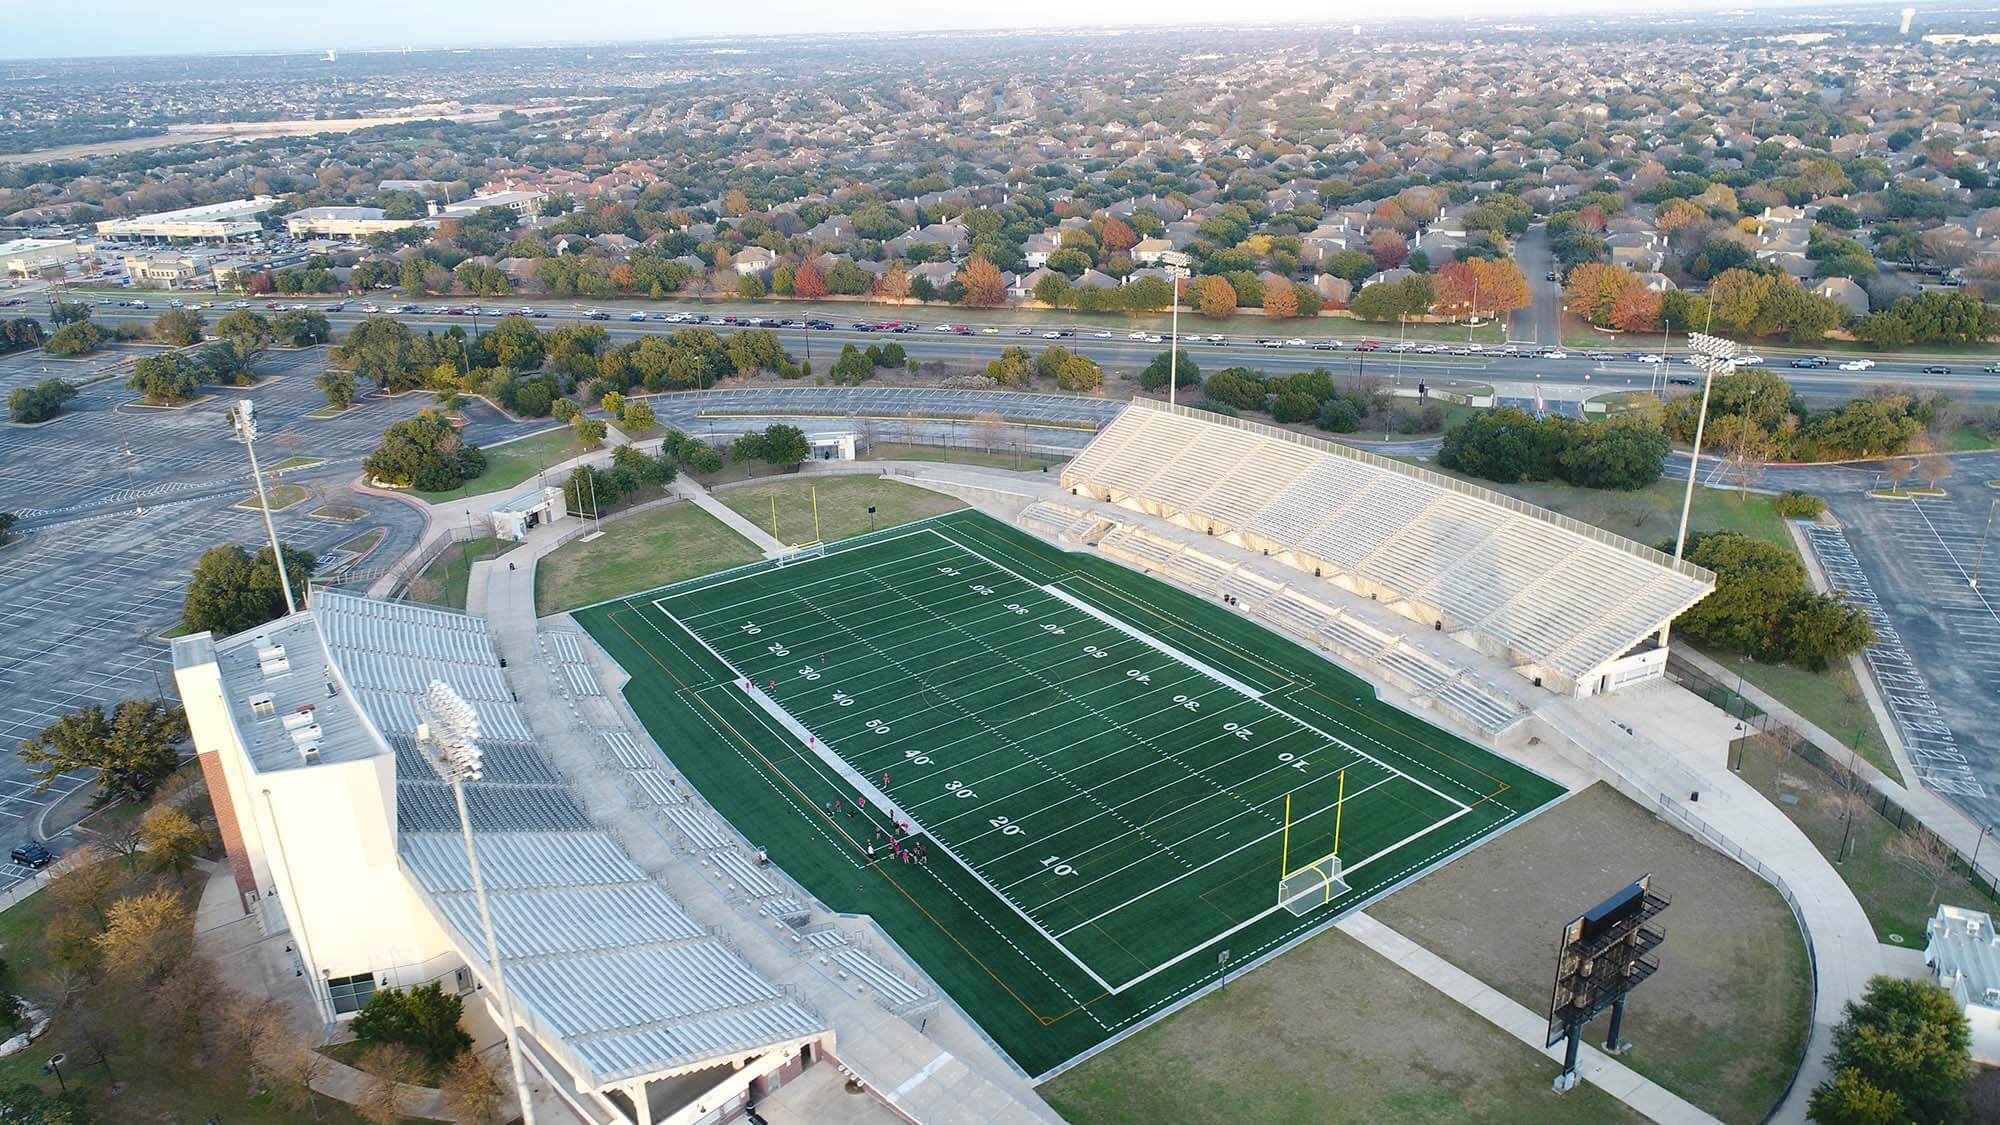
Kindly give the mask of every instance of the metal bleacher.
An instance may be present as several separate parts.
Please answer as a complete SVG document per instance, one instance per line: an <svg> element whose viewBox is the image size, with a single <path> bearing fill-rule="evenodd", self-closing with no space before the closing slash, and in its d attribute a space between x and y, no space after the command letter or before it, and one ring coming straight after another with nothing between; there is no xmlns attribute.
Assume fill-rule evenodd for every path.
<svg viewBox="0 0 2000 1125"><path fill-rule="evenodd" d="M396 753L398 850L405 872L469 961L483 961L484 944L452 788L433 772L415 738L417 714L412 701L435 678L456 684L480 716L483 772L463 788L507 983L519 1006L602 1081L716 1061L819 1035L827 1024L790 994L764 979L727 945L694 923L654 877L634 862L611 835L597 828L560 775L538 749L506 682L483 620L458 613L373 601L328 590L317 592L313 612L335 663L354 686L354 697ZM653 771L664 794L679 796L628 734L613 752Z"/></svg>
<svg viewBox="0 0 2000 1125"><path fill-rule="evenodd" d="M1603 531L1461 481L1284 430L1138 401L1111 423L1062 473L1062 485L1076 494L1127 506L1265 553L1383 603L1416 620L1466 632L1475 646L1504 653L1521 670L1580 684L1712 590L1713 575ZM1100 544L1110 554L1200 584L1213 576L1191 572L1163 545L1114 529Z"/></svg>

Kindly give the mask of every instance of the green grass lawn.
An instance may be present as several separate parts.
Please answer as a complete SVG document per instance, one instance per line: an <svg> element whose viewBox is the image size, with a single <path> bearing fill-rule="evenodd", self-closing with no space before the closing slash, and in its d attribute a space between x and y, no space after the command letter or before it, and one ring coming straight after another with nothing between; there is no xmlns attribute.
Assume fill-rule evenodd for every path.
<svg viewBox="0 0 2000 1125"><path fill-rule="evenodd" d="M1591 1083L1562 1096L1550 1089L1558 1065L1348 936L1335 930L1321 935L1042 1085L1039 1091L1065 1120L1082 1125L1205 1125L1216 1122L1367 1122L1373 1125L1428 1125L1443 1121L1482 1125L1559 1125L1566 1122L1639 1122L1645 1119ZM1327 989L1338 987L1339 1003L1324 1002Z"/></svg>
<svg viewBox="0 0 2000 1125"><path fill-rule="evenodd" d="M1942 444L1943 451L1953 453L1982 451L1995 448L1995 443L1992 437L1979 427L1967 426L1953 431L1946 436Z"/></svg>
<svg viewBox="0 0 2000 1125"><path fill-rule="evenodd" d="M337 549L361 554L371 549L378 544L387 533L387 528L377 527L361 533L340 544Z"/></svg>
<svg viewBox="0 0 2000 1125"><path fill-rule="evenodd" d="M870 475L811 476L788 475L716 491L717 499L767 532L772 530L775 499L776 538L785 543L804 543L814 539L816 491L819 538L830 543L879 528L886 528L965 507L963 502L948 495ZM871 506L877 509L872 519L867 509Z"/></svg>
<svg viewBox="0 0 2000 1125"><path fill-rule="evenodd" d="M546 468L588 452L569 428L560 428L483 449L488 463L481 475L454 489L436 492L410 491L410 495L430 503L438 503L508 489L520 484Z"/></svg>
<svg viewBox="0 0 2000 1125"><path fill-rule="evenodd" d="M494 557L518 546L515 542L487 537L452 544L429 566L424 569L407 592L412 599L457 610L465 610L471 567L476 562Z"/></svg>
<svg viewBox="0 0 2000 1125"><path fill-rule="evenodd" d="M301 455L288 457L276 464L264 467L263 472L267 474L277 473L291 469L306 467L323 463L325 458L306 456Z"/></svg>
<svg viewBox="0 0 2000 1125"><path fill-rule="evenodd" d="M1811 1023L1811 972L1804 940L1788 907L1772 886L1600 782L1371 907L1370 914L1538 1014L1548 1009L1556 938L1565 923L1640 875L1651 872L1672 904L1658 922L1666 937L1658 973L1634 992L1624 1029L1635 1045L1625 1064L1726 1122L1761 1123L1783 1093L1800 1060ZM1602 1016L1587 1029L1587 1040L1600 1044L1609 1016Z"/></svg>
<svg viewBox="0 0 2000 1125"><path fill-rule="evenodd" d="M1788 665L1771 665L1739 657L1735 654L1703 649L1704 654L1792 709L1862 755L1894 781L1903 779L1851 667L1845 661L1833 663L1825 672L1815 673Z"/></svg>
<svg viewBox="0 0 2000 1125"><path fill-rule="evenodd" d="M265 496L272 511L280 511L302 502L308 495L307 490L297 485L266 483ZM237 503L237 507L255 510L261 508L265 502L257 493L253 492Z"/></svg>
<svg viewBox="0 0 2000 1125"><path fill-rule="evenodd" d="M1209 979L1222 943L1246 966L1328 918L1319 904L1298 917L1273 905L1287 847L1296 866L1340 848L1351 886L1333 909L1350 908L1556 796L1552 784L1376 700L1367 684L1222 607L1095 557L1058 552L996 521L968 511L854 541L819 558L754 568L581 612L577 618L633 676L626 695L651 732L702 794L834 910L871 913L1028 1073L1042 1073L1180 999ZM886 800L929 841L931 861L920 866L866 855ZM735 668L820 741L812 751L734 684ZM867 809L851 815L858 792L820 755L836 753L869 784Z"/></svg>
<svg viewBox="0 0 2000 1125"><path fill-rule="evenodd" d="M759 559L761 551L719 521L691 504L677 503L648 510L606 525L601 538L588 542L574 540L539 560L536 576L536 608L539 615L555 613Z"/></svg>
<svg viewBox="0 0 2000 1125"><path fill-rule="evenodd" d="M1841 784L1834 774L1796 756L1770 740L1754 737L1743 744L1740 760L1743 776L1801 829L1826 856L1838 863L1836 870L1856 896L1882 941L1919 949L1924 943L1924 926L1940 901L1991 911L1996 905L1988 894L1955 871L1935 872L1902 855L1894 845L1901 832L1874 811L1871 792L1853 807L1851 818ZM1839 860L1845 838L1847 858Z"/></svg>
<svg viewBox="0 0 2000 1125"><path fill-rule="evenodd" d="M1651 547L1670 542L1677 530L1686 479L1664 478L1644 489L1630 492L1581 488L1554 482L1500 484L1461 476L1467 480L1612 531ZM1712 531L1734 531L1795 550L1783 520L1770 509L1770 497L1697 487L1689 522L1689 535Z"/></svg>

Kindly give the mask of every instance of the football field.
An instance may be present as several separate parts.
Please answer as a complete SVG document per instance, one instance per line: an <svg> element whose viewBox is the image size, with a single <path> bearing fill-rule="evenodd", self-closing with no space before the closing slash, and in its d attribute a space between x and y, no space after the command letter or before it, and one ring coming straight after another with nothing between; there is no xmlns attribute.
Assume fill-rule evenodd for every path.
<svg viewBox="0 0 2000 1125"><path fill-rule="evenodd" d="M1365 685L1224 609L1088 556L1064 554L981 516L959 513L869 536L781 566L764 563L583 611L577 617L634 675L626 694L672 760L753 840L772 845L773 857L836 909L853 873L883 876L924 919L909 932L869 910L1032 1074L1104 1039L1212 980L1226 956L1239 966L1354 908L1555 796L1556 786L1378 703ZM1070 1022L1064 1034L1022 1044L979 996L960 994L968 957L996 984L1044 1030ZM717 766L761 774L766 792L740 807L741 776L710 793ZM1339 881L1328 883L1310 865L1338 853ZM769 815L774 794L788 815Z"/></svg>

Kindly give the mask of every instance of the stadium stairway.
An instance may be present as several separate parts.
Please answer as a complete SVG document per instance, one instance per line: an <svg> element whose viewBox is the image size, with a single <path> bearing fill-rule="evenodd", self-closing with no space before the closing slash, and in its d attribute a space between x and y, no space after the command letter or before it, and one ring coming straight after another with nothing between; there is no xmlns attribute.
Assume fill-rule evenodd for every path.
<svg viewBox="0 0 2000 1125"><path fill-rule="evenodd" d="M1007 1125L1060 1122L1033 1086L955 1005L940 1003L925 1010L923 1032L876 995L878 988L858 989L856 970L844 965L847 982L802 954L793 925L750 904L777 902L776 897L725 891L713 862L705 869L680 836L651 816L608 815L605 827L640 865L662 882L695 923L715 934L766 979L792 988L837 1029L839 1065L896 1112L913 1120ZM533 612L534 563L556 545L561 533L552 526L536 529L510 559L516 567L477 565L473 574L493 637L541 750L570 782L580 804L591 809L627 808L642 800L659 803L662 811L680 802L713 818L699 798L637 733L643 729L625 708L620 692L626 677L592 645L583 646L605 696L572 697L544 652ZM872 922L860 918L842 925L872 936L863 949L903 981L928 981L883 938L877 944ZM563 615L546 623L557 631L575 629Z"/></svg>

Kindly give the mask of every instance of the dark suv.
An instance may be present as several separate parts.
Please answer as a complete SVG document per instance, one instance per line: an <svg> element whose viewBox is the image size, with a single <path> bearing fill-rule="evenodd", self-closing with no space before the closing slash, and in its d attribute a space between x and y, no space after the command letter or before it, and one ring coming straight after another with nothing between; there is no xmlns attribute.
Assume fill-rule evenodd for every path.
<svg viewBox="0 0 2000 1125"><path fill-rule="evenodd" d="M35 869L45 868L55 860L55 855L39 843L28 843L14 847L9 857L13 863Z"/></svg>

